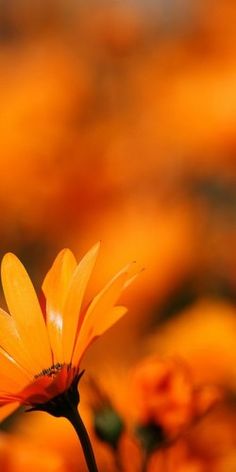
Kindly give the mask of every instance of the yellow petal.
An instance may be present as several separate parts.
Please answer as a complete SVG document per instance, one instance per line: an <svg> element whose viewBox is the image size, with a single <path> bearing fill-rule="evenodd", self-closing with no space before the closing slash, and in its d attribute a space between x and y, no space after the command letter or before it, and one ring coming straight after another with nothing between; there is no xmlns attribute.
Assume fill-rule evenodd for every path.
<svg viewBox="0 0 236 472"><path fill-rule="evenodd" d="M65 362L70 364L77 332L82 303L87 285L94 267L98 254L100 243L96 243L86 254L80 262L77 267L72 278L71 284L64 308L63 340L63 347Z"/></svg>
<svg viewBox="0 0 236 472"><path fill-rule="evenodd" d="M126 281L127 281L128 275L131 265L129 264L120 271L104 288L92 301L88 308L82 325L76 341L73 357L73 364L76 365L83 354L83 346L87 344L87 339L89 339L94 331L94 325L97 332L106 330L105 326L111 327L109 316L111 310L117 301L120 295Z"/></svg>
<svg viewBox="0 0 236 472"><path fill-rule="evenodd" d="M46 298L47 326L54 359L54 363L58 362L62 363L64 360L63 356L62 343L63 313L64 306L73 273L77 265L75 257L69 249L64 249L59 253L44 280L42 288Z"/></svg>
<svg viewBox="0 0 236 472"><path fill-rule="evenodd" d="M138 270L137 269L136 267L134 274L130 273L129 272L129 277L125 283L124 285L124 289L128 288L136 279L145 269L143 267Z"/></svg>
<svg viewBox="0 0 236 472"><path fill-rule="evenodd" d="M126 314L128 310L125 306L120 305L112 308L110 312L105 317L101 316L99 321L99 325L97 326L95 325L93 333L93 338L100 336L105 332L117 322Z"/></svg>
<svg viewBox="0 0 236 472"><path fill-rule="evenodd" d="M52 266L48 272L43 282L42 287L44 293L47 301L52 310L56 312L61 312L63 308L68 291L72 276L77 264L76 260L72 252L68 249L63 249L57 256Z"/></svg>
<svg viewBox="0 0 236 472"><path fill-rule="evenodd" d="M4 310L0 309L0 345L8 354L10 356L22 367L33 376L34 372L31 360L30 353L25 350L25 347L17 331L15 326L14 319L7 313Z"/></svg>
<svg viewBox="0 0 236 472"><path fill-rule="evenodd" d="M15 393L23 388L31 382L31 379L25 371L0 347L0 391L2 392Z"/></svg>
<svg viewBox="0 0 236 472"><path fill-rule="evenodd" d="M32 360L32 364L37 371L51 366L52 362L52 356L46 327L37 297L30 279L24 267L15 255L9 253L4 256L2 262L1 271L3 288L7 304L10 312L14 319L17 330L25 347L31 354Z"/></svg>
<svg viewBox="0 0 236 472"><path fill-rule="evenodd" d="M80 345L80 353L82 354L77 354L77 362L78 364L87 349L96 338L100 337L104 333L116 323L127 313L128 309L123 306L114 306L109 313L105 313L104 316L100 316L99 321L99 325L94 325L89 332L84 335L83 338L81 336Z"/></svg>

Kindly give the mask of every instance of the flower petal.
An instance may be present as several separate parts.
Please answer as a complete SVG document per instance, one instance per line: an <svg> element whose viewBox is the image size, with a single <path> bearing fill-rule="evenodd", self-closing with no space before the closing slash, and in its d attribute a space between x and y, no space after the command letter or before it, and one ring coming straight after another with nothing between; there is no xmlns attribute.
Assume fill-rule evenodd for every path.
<svg viewBox="0 0 236 472"><path fill-rule="evenodd" d="M7 417L13 413L19 406L19 402L15 402L13 403L9 403L1 407L0 408L0 422L1 422Z"/></svg>
<svg viewBox="0 0 236 472"><path fill-rule="evenodd" d="M64 309L63 339L63 347L65 362L70 363L77 333L82 303L87 285L94 267L98 254L100 243L96 243L86 254L80 262L77 267L72 278L71 284L66 301Z"/></svg>
<svg viewBox="0 0 236 472"><path fill-rule="evenodd" d="M114 306L110 312L105 314L105 315L100 317L98 326L94 325L89 332L81 339L80 346L80 350L81 354L78 358L78 363L81 359L87 349L91 344L95 340L99 337L116 323L127 313L128 309L123 306Z"/></svg>
<svg viewBox="0 0 236 472"><path fill-rule="evenodd" d="M52 397L51 395L47 393L47 389L49 385L53 383L53 378L45 375L36 379L30 384L26 386L26 388L17 393L15 397L17 399L24 405L30 405L38 403L43 403L47 401ZM59 393L57 392L53 395L55 396Z"/></svg>
<svg viewBox="0 0 236 472"><path fill-rule="evenodd" d="M17 331L15 326L14 319L7 313L4 310L0 309L0 345L8 354L12 358L22 367L33 376L34 371L31 360L30 353L25 350L25 347Z"/></svg>
<svg viewBox="0 0 236 472"><path fill-rule="evenodd" d="M0 390L2 391L11 393L22 389L27 385L28 385L31 380L25 371L0 347L0 376L1 380L0 385Z"/></svg>
<svg viewBox="0 0 236 472"><path fill-rule="evenodd" d="M79 333L77 338L73 355L73 364L76 365L79 361L83 353L83 346L87 346L87 342L91 337L94 331L94 327L96 324L96 329L99 334L100 329L103 333L106 329L106 322L108 327L112 326L109 318L109 314L117 301L129 276L129 272L132 266L131 263L122 269L104 288L92 301L87 310Z"/></svg>
<svg viewBox="0 0 236 472"><path fill-rule="evenodd" d="M117 322L127 313L128 309L127 307L120 305L112 308L108 315L103 317L101 316L99 320L99 324L98 326L94 326L93 334L93 338L96 337L100 336L105 332Z"/></svg>
<svg viewBox="0 0 236 472"><path fill-rule="evenodd" d="M30 279L24 267L15 255L9 253L4 256L2 262L1 271L3 288L7 304L10 312L14 319L16 327L21 339L27 350L31 353L33 365L36 371L49 366L52 364L52 358L47 330L36 294Z"/></svg>
<svg viewBox="0 0 236 472"><path fill-rule="evenodd" d="M73 273L77 265L75 257L69 249L64 249L59 253L44 280L42 288L46 298L47 325L54 358L53 363L60 362L61 364L64 360L63 356L62 343L63 312L65 302Z"/></svg>

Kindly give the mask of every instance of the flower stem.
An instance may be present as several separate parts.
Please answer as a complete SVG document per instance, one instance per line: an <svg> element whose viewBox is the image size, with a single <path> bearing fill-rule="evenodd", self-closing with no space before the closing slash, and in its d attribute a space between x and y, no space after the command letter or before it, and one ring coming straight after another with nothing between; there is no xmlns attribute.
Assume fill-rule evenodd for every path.
<svg viewBox="0 0 236 472"><path fill-rule="evenodd" d="M148 465L149 461L149 455L146 451L144 454L143 461L141 469L141 472L147 472Z"/></svg>
<svg viewBox="0 0 236 472"><path fill-rule="evenodd" d="M98 472L98 468L97 467L95 458L90 439L84 424L80 415L77 409L78 408L73 408L66 416L73 426L77 434L81 444L88 469L89 472Z"/></svg>
<svg viewBox="0 0 236 472"><path fill-rule="evenodd" d="M114 451L115 464L117 471L118 472L123 472L123 467L120 455L118 450L116 449L112 450Z"/></svg>
<svg viewBox="0 0 236 472"><path fill-rule="evenodd" d="M78 388L78 384L84 372L83 370L76 375L68 389L43 403L32 404L32 408L26 411L43 411L55 417L64 417L68 419L74 428L80 441L83 451L88 470L88 472L98 472L98 471L92 447L87 431L78 411L78 406L80 399Z"/></svg>

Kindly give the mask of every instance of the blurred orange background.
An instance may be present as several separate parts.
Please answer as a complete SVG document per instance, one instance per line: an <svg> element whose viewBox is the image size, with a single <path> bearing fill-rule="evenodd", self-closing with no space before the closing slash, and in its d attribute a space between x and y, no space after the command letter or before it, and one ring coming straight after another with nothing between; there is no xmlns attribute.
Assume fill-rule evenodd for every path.
<svg viewBox="0 0 236 472"><path fill-rule="evenodd" d="M213 421L218 431L227 431L222 441L225 446L219 460L208 459L202 466L203 444L192 438L194 457L185 468L177 469L179 453L172 452L170 464L175 463L173 470L191 472L236 472L236 445L231 420L235 412L236 374L236 254L234 250L236 235L236 36L235 32L236 6L234 0L163 0L142 2L51 0L2 0L0 7L0 248L1 256L9 250L17 254L26 266L38 290L45 274L61 247L70 247L79 258L98 240L102 241L101 255L89 289L88 297L128 260L136 260L145 270L123 298L129 309L129 315L110 331L88 354L85 362L96 374L97 366L125 370L146 353L154 352L164 356L180 356L190 364L195 382L214 382L230 391L231 400ZM18 416L2 427L21 437L14 441L29 440L31 420ZM43 419L33 421L35 447L43 447L36 434L42 435ZM64 470L59 457L53 455L47 463L60 465L43 470ZM203 431L213 428L209 417ZM58 454L53 443L47 454ZM64 449L74 451L73 439ZM37 470L27 465L23 461L22 470ZM184 449L179 456L189 456Z"/></svg>

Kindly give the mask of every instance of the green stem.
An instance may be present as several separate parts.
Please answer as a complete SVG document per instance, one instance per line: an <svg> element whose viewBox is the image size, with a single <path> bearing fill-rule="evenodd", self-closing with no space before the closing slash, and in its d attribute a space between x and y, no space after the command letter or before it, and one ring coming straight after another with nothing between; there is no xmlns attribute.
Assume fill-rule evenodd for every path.
<svg viewBox="0 0 236 472"><path fill-rule="evenodd" d="M84 424L78 411L77 408L72 408L67 414L66 416L73 426L77 434L81 444L88 469L89 472L98 472L98 468L97 467L95 458L90 439Z"/></svg>

